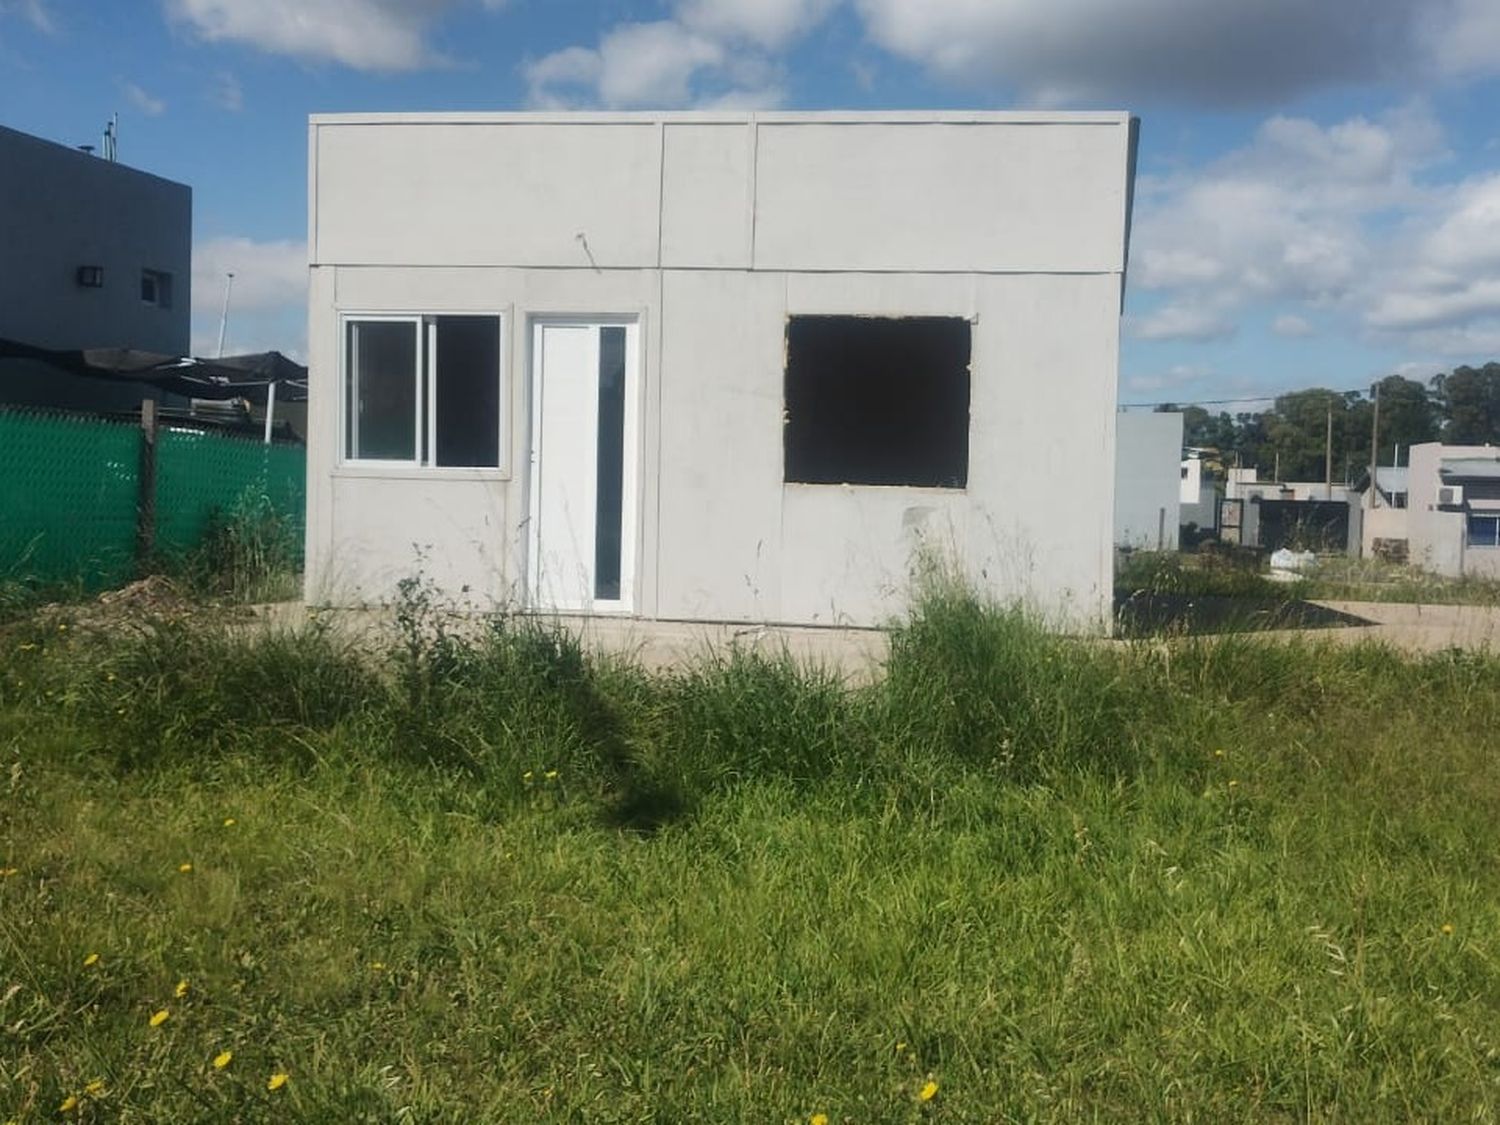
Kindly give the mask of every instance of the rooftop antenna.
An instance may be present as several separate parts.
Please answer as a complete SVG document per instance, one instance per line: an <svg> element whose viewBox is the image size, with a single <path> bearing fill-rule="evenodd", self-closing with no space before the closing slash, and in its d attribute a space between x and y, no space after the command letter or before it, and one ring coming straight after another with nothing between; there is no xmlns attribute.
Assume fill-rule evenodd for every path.
<svg viewBox="0 0 1500 1125"><path fill-rule="evenodd" d="M112 115L110 120L106 125L103 136L102 157L108 161L117 162L118 120L118 112Z"/></svg>

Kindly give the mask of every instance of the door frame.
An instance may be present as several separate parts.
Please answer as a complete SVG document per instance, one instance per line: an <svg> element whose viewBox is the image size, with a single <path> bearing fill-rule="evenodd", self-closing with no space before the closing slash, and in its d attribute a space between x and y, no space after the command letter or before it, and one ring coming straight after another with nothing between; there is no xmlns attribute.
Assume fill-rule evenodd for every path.
<svg viewBox="0 0 1500 1125"><path fill-rule="evenodd" d="M529 429L527 444L527 523L525 569L525 605L534 611L630 616L637 612L639 566L642 439L641 409L644 363L644 310L625 313L526 313L526 358ZM543 398L540 336L546 327L620 327L627 328L622 467L620 598L611 601L590 599L587 608L562 608L544 603L539 585L539 562L542 532L539 519L541 488L540 468ZM597 472L597 425L595 466Z"/></svg>

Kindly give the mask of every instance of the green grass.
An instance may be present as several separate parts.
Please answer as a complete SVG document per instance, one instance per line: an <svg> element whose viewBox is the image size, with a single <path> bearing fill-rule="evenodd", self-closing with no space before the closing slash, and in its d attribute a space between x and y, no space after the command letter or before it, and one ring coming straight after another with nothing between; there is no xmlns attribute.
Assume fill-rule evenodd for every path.
<svg viewBox="0 0 1500 1125"><path fill-rule="evenodd" d="M1306 582L1296 586L1299 596L1330 600L1357 600L1361 601L1492 606L1500 605L1500 580L1469 576L1446 577L1429 574L1415 567L1370 559L1333 558L1322 560Z"/></svg>
<svg viewBox="0 0 1500 1125"><path fill-rule="evenodd" d="M292 633L233 632L211 621L63 629L28 618L0 633L0 865L17 873L0 878L0 1120L51 1121L69 1094L94 1121L744 1121L975 1122L1047 1120L1348 1121L1493 1120L1500 1104L1500 660L1456 654L1411 661L1386 650L1228 640L1104 647L1047 636L1018 614L939 587L895 636L884 680L859 690L789 661L728 650L670 675L589 656L548 627L503 620L475 640L453 635L416 595L388 652L371 656L316 622Z"/></svg>

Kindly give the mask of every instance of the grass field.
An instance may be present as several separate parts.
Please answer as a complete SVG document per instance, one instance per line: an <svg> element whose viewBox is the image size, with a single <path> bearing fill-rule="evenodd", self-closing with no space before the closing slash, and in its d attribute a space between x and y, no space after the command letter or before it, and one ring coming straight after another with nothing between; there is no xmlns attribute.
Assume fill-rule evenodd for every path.
<svg viewBox="0 0 1500 1125"><path fill-rule="evenodd" d="M1226 640L1104 647L1050 638L1014 613L936 588L895 636L885 679L855 690L813 669L730 651L669 675L592 659L547 627L502 620L476 640L452 636L415 591L386 653L361 652L316 620L292 633L237 631L210 618L98 621L33 613L0 634L0 1121L52 1121L837 1122L1495 1120L1500 1103L1500 660L1457 653L1413 662L1385 650Z"/></svg>

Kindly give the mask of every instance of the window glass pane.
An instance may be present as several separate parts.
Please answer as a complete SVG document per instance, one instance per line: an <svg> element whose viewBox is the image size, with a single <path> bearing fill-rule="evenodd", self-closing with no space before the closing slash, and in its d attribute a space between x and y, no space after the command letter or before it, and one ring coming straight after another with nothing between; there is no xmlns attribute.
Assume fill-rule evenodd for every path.
<svg viewBox="0 0 1500 1125"><path fill-rule="evenodd" d="M417 372L416 368L417 324L409 321L350 321L346 346L347 455L350 459L416 461Z"/></svg>
<svg viewBox="0 0 1500 1125"><path fill-rule="evenodd" d="M442 467L499 467L500 429L500 318L493 316L440 316L435 318L437 341L435 370L436 464Z"/></svg>
<svg viewBox="0 0 1500 1125"><path fill-rule="evenodd" d="M942 317L883 318L851 316L794 316L788 321L784 440L786 481L798 483L892 485L962 488L966 485L968 461L971 326L966 319Z"/></svg>
<svg viewBox="0 0 1500 1125"><path fill-rule="evenodd" d="M1500 516L1491 515L1469 514L1467 524L1467 542L1469 546L1486 547L1500 546Z"/></svg>
<svg viewBox="0 0 1500 1125"><path fill-rule="evenodd" d="M618 600L621 596L621 562L626 350L626 329L622 326L605 326L600 329L599 364L595 565L595 599Z"/></svg>

